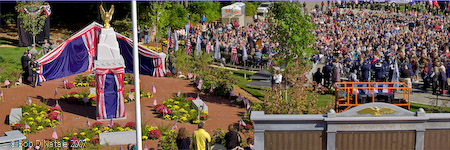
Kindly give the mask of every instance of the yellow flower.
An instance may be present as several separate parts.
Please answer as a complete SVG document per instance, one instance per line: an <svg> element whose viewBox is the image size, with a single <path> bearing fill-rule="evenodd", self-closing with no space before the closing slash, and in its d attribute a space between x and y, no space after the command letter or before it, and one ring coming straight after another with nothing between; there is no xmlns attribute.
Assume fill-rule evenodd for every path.
<svg viewBox="0 0 450 150"><path fill-rule="evenodd" d="M149 131L154 130L158 130L158 127L156 126L151 126L149 129Z"/></svg>
<svg viewBox="0 0 450 150"><path fill-rule="evenodd" d="M83 83L83 86L88 86L90 84L88 83Z"/></svg>
<svg viewBox="0 0 450 150"><path fill-rule="evenodd" d="M111 132L115 131L112 129L107 130L110 132Z"/></svg>
<svg viewBox="0 0 450 150"><path fill-rule="evenodd" d="M205 115L208 114L206 111L201 111L201 115Z"/></svg>
<svg viewBox="0 0 450 150"><path fill-rule="evenodd" d="M142 136L142 140L147 140L148 138L148 136Z"/></svg>
<svg viewBox="0 0 450 150"><path fill-rule="evenodd" d="M89 138L85 138L84 141L90 141L90 139Z"/></svg>
<svg viewBox="0 0 450 150"><path fill-rule="evenodd" d="M140 97L143 97L143 94L140 94Z"/></svg>
<svg viewBox="0 0 450 150"><path fill-rule="evenodd" d="M123 131L125 130L121 127L117 127L117 128L119 131Z"/></svg>
<svg viewBox="0 0 450 150"><path fill-rule="evenodd" d="M189 104L185 104L184 107L187 108L191 106Z"/></svg>
<svg viewBox="0 0 450 150"><path fill-rule="evenodd" d="M166 119L170 119L171 118L170 115L165 115L164 118Z"/></svg>
<svg viewBox="0 0 450 150"><path fill-rule="evenodd" d="M45 127L42 126L39 126L38 125L37 130L41 130Z"/></svg>
<svg viewBox="0 0 450 150"><path fill-rule="evenodd" d="M33 122L28 122L29 125L33 125L35 123Z"/></svg>
<svg viewBox="0 0 450 150"><path fill-rule="evenodd" d="M27 120L32 121L35 119L31 117L30 117L28 118L27 119Z"/></svg>
<svg viewBox="0 0 450 150"><path fill-rule="evenodd" d="M77 86L82 86L83 84L82 83L78 83Z"/></svg>
<svg viewBox="0 0 450 150"><path fill-rule="evenodd" d="M85 135L85 132L81 132L80 135Z"/></svg>
<svg viewBox="0 0 450 150"><path fill-rule="evenodd" d="M96 127L91 130L96 131L99 129Z"/></svg>
<svg viewBox="0 0 450 150"><path fill-rule="evenodd" d="M37 105L36 104L32 104L32 107L36 107Z"/></svg>
<svg viewBox="0 0 450 150"><path fill-rule="evenodd" d="M63 137L63 140L69 140L69 137Z"/></svg>
<svg viewBox="0 0 450 150"><path fill-rule="evenodd" d="M26 129L24 130L23 131L23 132L27 132L28 133L32 131L30 129Z"/></svg>
<svg viewBox="0 0 450 150"><path fill-rule="evenodd" d="M26 116L30 114L28 112L24 112L23 115L24 116Z"/></svg>
<svg viewBox="0 0 450 150"><path fill-rule="evenodd" d="M52 122L51 121L50 119L45 119L44 121L48 123Z"/></svg>
<svg viewBox="0 0 450 150"><path fill-rule="evenodd" d="M128 84L128 81L124 81L124 84Z"/></svg>
<svg viewBox="0 0 450 150"><path fill-rule="evenodd" d="M178 118L177 116L172 116L172 120L174 120Z"/></svg>
<svg viewBox="0 0 450 150"><path fill-rule="evenodd" d="M46 112L44 111L40 111L39 114L46 114Z"/></svg>
<svg viewBox="0 0 450 150"><path fill-rule="evenodd" d="M189 114L185 114L185 117L188 118L191 116Z"/></svg>
<svg viewBox="0 0 450 150"><path fill-rule="evenodd" d="M60 99L64 99L65 97L66 96L61 96Z"/></svg>
<svg viewBox="0 0 450 150"><path fill-rule="evenodd" d="M11 125L14 126L18 123L15 122Z"/></svg>
<svg viewBox="0 0 450 150"><path fill-rule="evenodd" d="M199 122L199 120L195 119L197 120L193 120L194 125L195 124L198 124Z"/></svg>
<svg viewBox="0 0 450 150"><path fill-rule="evenodd" d="M97 130L96 132L97 134L102 132L100 131L102 130Z"/></svg>
<svg viewBox="0 0 450 150"><path fill-rule="evenodd" d="M174 104L179 104L179 101L175 101Z"/></svg>
<svg viewBox="0 0 450 150"><path fill-rule="evenodd" d="M126 132L127 131L131 129L128 127L125 128Z"/></svg>
<svg viewBox="0 0 450 150"><path fill-rule="evenodd" d="M170 108L172 107L172 105L168 105L165 107Z"/></svg>
<svg viewBox="0 0 450 150"><path fill-rule="evenodd" d="M54 124L58 124L60 123L56 120L52 120L52 123Z"/></svg>
<svg viewBox="0 0 450 150"><path fill-rule="evenodd" d="M109 127L104 127L103 130L109 130Z"/></svg>
<svg viewBox="0 0 450 150"><path fill-rule="evenodd" d="M194 109L191 109L190 113L191 111L191 113L198 112Z"/></svg>
<svg viewBox="0 0 450 150"><path fill-rule="evenodd" d="M173 102L174 101L171 97L170 99L169 97L168 102Z"/></svg>
<svg viewBox="0 0 450 150"><path fill-rule="evenodd" d="M79 97L79 94L74 94L73 96L77 98Z"/></svg>
<svg viewBox="0 0 450 150"><path fill-rule="evenodd" d="M173 108L175 109L179 109L179 106L178 105L174 105Z"/></svg>
<svg viewBox="0 0 450 150"><path fill-rule="evenodd" d="M105 133L109 132L110 131L106 130L104 131L102 132Z"/></svg>
<svg viewBox="0 0 450 150"><path fill-rule="evenodd" d="M182 117L181 116L180 121L184 122L188 120L187 119L186 117Z"/></svg>
<svg viewBox="0 0 450 150"><path fill-rule="evenodd" d="M95 97L97 95L93 94L89 94L88 97Z"/></svg>
<svg viewBox="0 0 450 150"><path fill-rule="evenodd" d="M124 103L128 103L128 100L126 99L124 99Z"/></svg>
<svg viewBox="0 0 450 150"><path fill-rule="evenodd" d="M73 133L73 135L78 135L78 133Z"/></svg>

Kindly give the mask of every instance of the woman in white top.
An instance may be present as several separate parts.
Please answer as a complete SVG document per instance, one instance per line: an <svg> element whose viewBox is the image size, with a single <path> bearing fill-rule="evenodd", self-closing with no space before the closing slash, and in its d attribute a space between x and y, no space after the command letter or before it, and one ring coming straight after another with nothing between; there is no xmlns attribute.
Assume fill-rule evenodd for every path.
<svg viewBox="0 0 450 150"><path fill-rule="evenodd" d="M278 91L278 89L281 89L282 75L279 70L276 70L274 75L273 76L274 84L274 88L272 88L276 91Z"/></svg>

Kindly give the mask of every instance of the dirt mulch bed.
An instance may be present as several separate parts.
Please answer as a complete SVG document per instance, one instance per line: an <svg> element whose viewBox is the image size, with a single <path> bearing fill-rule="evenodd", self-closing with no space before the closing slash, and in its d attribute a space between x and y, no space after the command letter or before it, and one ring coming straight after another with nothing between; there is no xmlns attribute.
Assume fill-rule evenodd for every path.
<svg viewBox="0 0 450 150"><path fill-rule="evenodd" d="M0 102L0 116L6 119L9 114L11 108L15 108L24 103L29 95L34 104L43 105L42 99L49 99L47 104L53 106L55 102L54 95L56 88L58 91L57 98L73 91L90 90L87 88L77 88L69 90L62 87L62 78L45 82L40 87L34 88L28 85L22 85L18 87L6 89L3 89L5 102ZM227 130L227 126L232 123L237 123L245 110L224 97L220 97L209 95L199 94L208 106L210 118L205 125L205 129L212 135L212 130L219 128ZM153 83L157 89L156 98L159 103L177 93L179 89L190 96L197 96L197 90L192 86L190 81L171 78L158 78L141 75L141 88L146 92L150 92ZM88 118L91 123L95 122L95 112L96 108L92 106L86 106L61 102L60 104L63 110L62 117L62 124L55 128L59 136L72 130L86 127L86 119ZM141 98L142 121L148 125L158 126L163 124L168 125L173 125L176 121L169 121L158 118L153 110L153 98ZM126 119L117 120L116 122L123 125L130 121L135 121L135 102L126 104ZM36 140L51 139L53 129L47 128L39 132L27 135L28 140ZM177 123L178 128L185 127L191 133L197 129L196 125L187 123ZM150 148L157 148L157 141L152 141L148 140L143 142ZM10 126L4 123L0 125L0 130L4 132L12 130ZM74 81L76 74L66 78L70 81ZM105 147L103 149L116 148L120 146L111 146ZM126 85L126 89L133 88L133 85ZM109 120L101 122L108 124ZM126 148L126 144L121 147Z"/></svg>

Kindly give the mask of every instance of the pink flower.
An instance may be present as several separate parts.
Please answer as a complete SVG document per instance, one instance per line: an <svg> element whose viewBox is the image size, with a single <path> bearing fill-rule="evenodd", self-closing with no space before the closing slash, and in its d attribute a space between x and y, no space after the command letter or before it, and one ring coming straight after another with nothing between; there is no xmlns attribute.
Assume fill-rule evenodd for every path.
<svg viewBox="0 0 450 150"><path fill-rule="evenodd" d="M162 132L158 130L151 130L150 132L149 130L148 137L151 139L157 139L162 136Z"/></svg>
<svg viewBox="0 0 450 150"><path fill-rule="evenodd" d="M191 101L196 99L192 97L188 97L187 100L187 101Z"/></svg>
<svg viewBox="0 0 450 150"><path fill-rule="evenodd" d="M61 112L62 112L61 108L57 107L51 107L50 110L52 111L57 110Z"/></svg>
<svg viewBox="0 0 450 150"><path fill-rule="evenodd" d="M70 92L70 95L77 94L77 92Z"/></svg>

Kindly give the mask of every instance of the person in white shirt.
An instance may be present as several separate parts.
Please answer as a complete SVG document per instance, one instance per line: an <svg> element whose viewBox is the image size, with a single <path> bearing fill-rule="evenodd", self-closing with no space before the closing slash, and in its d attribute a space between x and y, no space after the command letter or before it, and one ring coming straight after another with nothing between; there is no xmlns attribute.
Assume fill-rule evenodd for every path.
<svg viewBox="0 0 450 150"><path fill-rule="evenodd" d="M278 91L278 89L281 89L282 75L279 70L276 70L274 76L273 74L274 85L273 89L276 91Z"/></svg>

